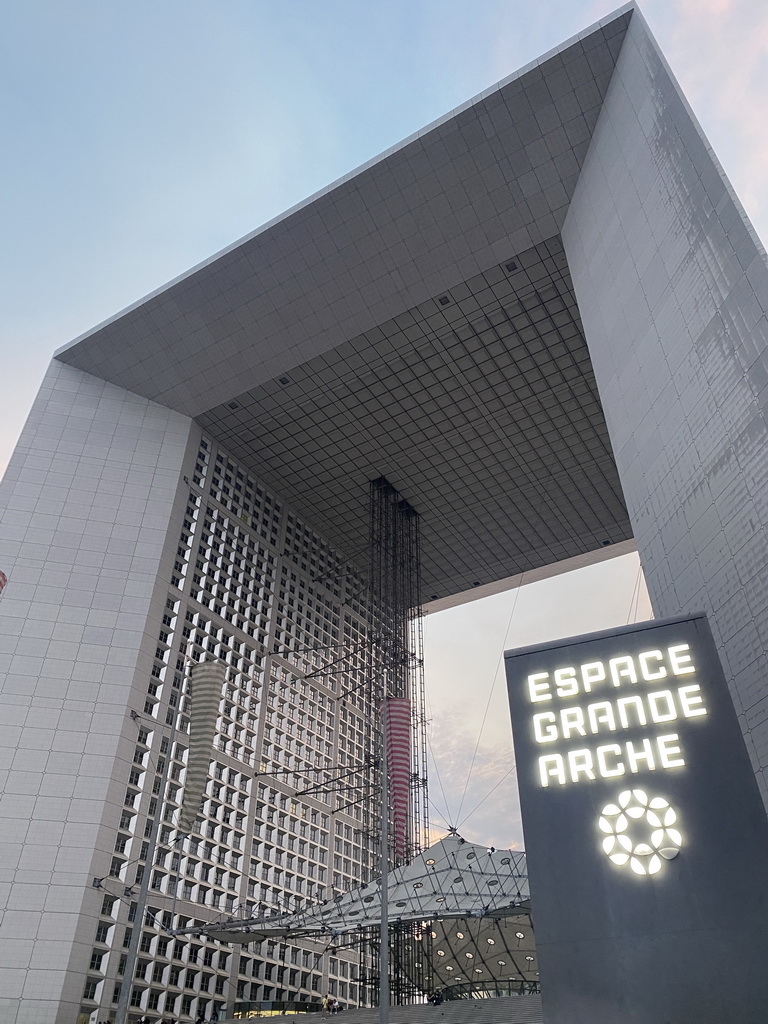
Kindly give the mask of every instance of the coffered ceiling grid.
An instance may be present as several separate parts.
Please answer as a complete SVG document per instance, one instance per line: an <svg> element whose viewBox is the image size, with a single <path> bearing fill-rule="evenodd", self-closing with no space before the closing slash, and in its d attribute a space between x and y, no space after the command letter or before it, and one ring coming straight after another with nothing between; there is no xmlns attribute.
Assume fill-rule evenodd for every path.
<svg viewBox="0 0 768 1024"><path fill-rule="evenodd" d="M365 546L367 488L370 477L385 474L422 514L426 596L446 597L575 556L588 563L601 546L631 537L559 236L610 87L632 12L630 4L65 347L57 359L197 420L347 555Z"/></svg>
<svg viewBox="0 0 768 1024"><path fill-rule="evenodd" d="M560 239L554 238L263 385L249 390L197 418L202 425L345 552L365 547L367 483L384 474L422 515L425 594L440 596L586 552L631 535Z"/></svg>
<svg viewBox="0 0 768 1024"><path fill-rule="evenodd" d="M557 233L563 225L632 14L630 7L620 10L350 174L60 350L58 359L192 417L294 368L472 278Z"/></svg>

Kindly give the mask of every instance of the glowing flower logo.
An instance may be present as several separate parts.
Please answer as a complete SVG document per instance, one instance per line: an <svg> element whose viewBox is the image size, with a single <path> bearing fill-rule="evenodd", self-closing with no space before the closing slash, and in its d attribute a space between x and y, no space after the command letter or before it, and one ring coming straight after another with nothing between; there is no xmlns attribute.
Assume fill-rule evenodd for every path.
<svg viewBox="0 0 768 1024"><path fill-rule="evenodd" d="M651 798L641 789L625 790L619 795L617 804L609 803L603 808L599 821L599 829L607 835L602 841L603 850L611 862L619 866L629 866L637 875L651 875L660 871L663 860L670 860L677 856L682 845L681 832L676 828L677 814L667 801L659 796Z"/></svg>

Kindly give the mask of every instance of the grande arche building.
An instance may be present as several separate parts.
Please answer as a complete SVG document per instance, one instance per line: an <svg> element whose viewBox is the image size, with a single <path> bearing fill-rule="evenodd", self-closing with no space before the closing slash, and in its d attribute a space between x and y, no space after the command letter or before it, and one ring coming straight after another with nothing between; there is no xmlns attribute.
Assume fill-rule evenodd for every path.
<svg viewBox="0 0 768 1024"><path fill-rule="evenodd" d="M0 489L0 566L10 580L0 604L2 716L0 1015L7 1024L61 1024L111 1016L126 936L129 897L152 805L152 766L168 753L163 724L179 710L179 652L187 642L226 658L230 668L199 847L182 863L174 926L264 899L265 888L299 902L360 880L366 855L354 840L355 818L314 797L295 807L285 786L257 787L252 759L284 759L292 741L334 759L358 755L362 723L336 706L328 680L308 683L279 654L279 643L308 629L317 644L360 631L360 620L339 568L365 547L367 482L384 475L421 516L424 593L433 608L638 548L656 616L707 611L763 793L768 755L768 455L768 265L756 235L637 9L632 3L56 353ZM134 1010L186 1019L245 998L309 997L331 983L354 1002L351 965L301 953L266 949L239 961L164 941L171 866L159 863ZM170 787L182 783L184 751L178 747ZM272 862L266 880L250 872Z"/></svg>

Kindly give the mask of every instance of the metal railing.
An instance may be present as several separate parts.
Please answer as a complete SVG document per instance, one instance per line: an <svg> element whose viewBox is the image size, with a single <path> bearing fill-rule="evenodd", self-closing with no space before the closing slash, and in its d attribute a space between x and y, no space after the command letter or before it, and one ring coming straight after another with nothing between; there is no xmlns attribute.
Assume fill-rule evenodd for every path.
<svg viewBox="0 0 768 1024"><path fill-rule="evenodd" d="M442 990L444 1000L476 999L540 994L540 983L536 981L510 981L505 981L478 983L468 983L453 985Z"/></svg>

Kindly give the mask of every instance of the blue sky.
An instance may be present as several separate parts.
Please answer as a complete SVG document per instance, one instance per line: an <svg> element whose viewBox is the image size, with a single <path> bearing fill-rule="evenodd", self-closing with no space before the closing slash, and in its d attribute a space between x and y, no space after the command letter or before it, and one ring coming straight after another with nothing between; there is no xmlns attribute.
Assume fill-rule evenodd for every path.
<svg viewBox="0 0 768 1024"><path fill-rule="evenodd" d="M299 0L288 3L242 0L26 0L5 5L0 15L0 129L4 158L0 163L0 341L5 389L0 407L0 471L6 463L53 350L610 12L616 4L591 0ZM768 142L764 112L768 95L768 5L762 0L647 0L641 7L762 237L768 236ZM445 747L446 734L462 734L459 752L473 746L485 706L464 708L461 731L451 727L469 680L486 685L503 645L531 642L542 630L563 635L622 621L637 579L637 562L632 557L579 578L578 591L597 621L573 618L572 584L564 580L523 588L509 626L513 595L505 595L427 624L433 667L428 669L438 754L458 773L460 758ZM478 753L476 770L465 802L472 807L494 783L501 753L508 751L508 727L496 701ZM514 785L509 779L468 824L498 846L513 841ZM509 835L500 833L499 800L508 808ZM446 658L448 640L467 645ZM459 792L465 779L451 780Z"/></svg>

